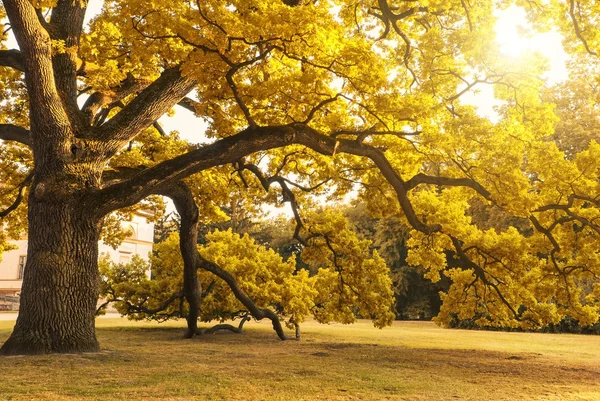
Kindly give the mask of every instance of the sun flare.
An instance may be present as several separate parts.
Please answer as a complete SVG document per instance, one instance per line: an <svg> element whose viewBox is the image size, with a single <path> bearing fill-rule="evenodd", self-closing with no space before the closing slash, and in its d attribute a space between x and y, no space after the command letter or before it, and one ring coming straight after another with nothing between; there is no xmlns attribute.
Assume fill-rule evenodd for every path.
<svg viewBox="0 0 600 401"><path fill-rule="evenodd" d="M505 55L511 57L519 57L531 47L531 42L532 38L526 36L525 33L528 24L523 9L514 6L497 13L498 19L495 27L496 35L496 40L500 47L500 51Z"/></svg>
<svg viewBox="0 0 600 401"><path fill-rule="evenodd" d="M529 52L538 52L548 59L549 70L543 75L550 83L554 83L564 80L568 75L565 64L568 57L563 48L561 43L562 37L557 31L553 30L542 33L533 33L530 25L527 20L525 11L521 8L516 6L512 6L504 10L496 11L497 21L495 26L496 38L501 53L506 57L516 59L521 58Z"/></svg>

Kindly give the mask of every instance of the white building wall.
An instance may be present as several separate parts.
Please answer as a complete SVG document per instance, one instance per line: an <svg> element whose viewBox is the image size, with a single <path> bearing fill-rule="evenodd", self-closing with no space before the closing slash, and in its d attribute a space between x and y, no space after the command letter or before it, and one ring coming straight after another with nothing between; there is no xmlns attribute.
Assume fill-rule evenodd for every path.
<svg viewBox="0 0 600 401"><path fill-rule="evenodd" d="M126 263L130 261L132 256L136 254L148 261L149 255L152 250L154 233L154 223L148 223L144 214L136 214L131 221L122 223L124 229L132 230L132 235L127 238L116 250L106 244L102 241L99 241L99 254L108 254L111 260L116 263ZM0 264L0 294L11 295L17 294L20 290L22 282L19 276L19 258L27 254L27 240L23 239L18 241L10 241L19 248L17 249L4 252Z"/></svg>
<svg viewBox="0 0 600 401"><path fill-rule="evenodd" d="M19 256L25 256L27 252L27 240L20 240L18 241L11 241L11 244L18 246L18 249L13 250L4 252L1 256L2 260L0 263L0 281L17 281L19 272ZM0 283L0 289L2 286ZM20 282L19 287L20 289Z"/></svg>

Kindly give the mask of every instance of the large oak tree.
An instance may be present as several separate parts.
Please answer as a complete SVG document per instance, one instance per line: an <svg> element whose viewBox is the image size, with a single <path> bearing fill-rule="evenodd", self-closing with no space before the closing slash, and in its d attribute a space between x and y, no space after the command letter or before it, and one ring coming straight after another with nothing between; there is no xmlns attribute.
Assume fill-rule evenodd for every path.
<svg viewBox="0 0 600 401"><path fill-rule="evenodd" d="M9 21L3 36L14 34L19 49L0 49L0 132L2 159L2 216L7 231L0 236L0 246L28 225L28 255L17 325L2 349L3 354L97 351L99 347L93 330L98 290L98 240L108 215L157 194L171 197L182 217L180 244L184 262L184 294L190 306L189 335L195 332L199 286L195 270L204 269L226 281L235 293L235 279L215 263L204 259L195 249L198 221L216 211L215 199L242 188L270 190L279 189L283 200L291 203L297 224L296 239L335 261L340 251L326 232L313 233L299 206L313 202L310 191L335 199L355 190L374 214L400 215L411 228L409 262L422 265L433 280L443 272L453 281L438 319L478 317L481 324L533 327L557 321L568 314L586 325L598 321L599 284L584 295L580 282L600 275L598 179L600 146L594 142L576 155L565 156L549 138L555 121L552 105L541 101L543 60L532 54L517 62L500 57L494 43L493 1L440 0L418 1L359 0L349 1L224 0L204 1L105 1L102 12L84 28L85 0L2 0L0 15ZM176 106L190 110L208 125L203 145L188 145L163 131L157 120ZM468 211L474 196L530 223L530 230L485 230L472 223ZM495 124L461 101L463 95L481 85L492 85L501 104ZM271 318L279 332L281 327L270 308L258 308L241 290L236 295L256 318ZM574 6L556 4L553 15L575 17ZM446 269L446 254L452 251L462 267ZM576 23L574 43L589 32Z"/></svg>

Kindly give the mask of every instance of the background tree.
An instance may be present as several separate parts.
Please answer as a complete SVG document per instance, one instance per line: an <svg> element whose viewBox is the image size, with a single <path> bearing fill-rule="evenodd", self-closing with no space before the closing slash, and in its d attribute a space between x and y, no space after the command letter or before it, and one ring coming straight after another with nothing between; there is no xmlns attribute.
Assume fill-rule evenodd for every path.
<svg viewBox="0 0 600 401"><path fill-rule="evenodd" d="M312 264L313 275L306 269L297 269L295 255L285 261L278 253L257 244L247 234L241 236L230 231L214 231L206 236L207 244L199 247L200 255L220 266L235 280L235 284L259 309L271 308L288 327L298 326L309 314L322 323L337 321L353 323L357 315L370 317L379 328L390 323L395 318L391 308L393 293L385 262L375 254L370 256L368 241L357 239L340 214L331 219L318 219L329 227L334 222L336 230L333 234L319 226L312 226L310 230L317 243L306 249L305 259ZM101 264L102 285L100 293L106 300L105 306L113 302L120 313L134 319L154 319L160 321L188 316L190 307L184 304L183 261L179 247L179 236L174 232L167 240L158 244L149 264L138 258L128 265L118 265L105 260ZM252 311L240 301L230 283L209 272L200 271L198 279L202 289L199 319L206 322L242 319L239 327L220 324L208 330L227 329L238 332ZM319 246L333 246L332 258L321 260ZM151 266L153 280L146 275Z"/></svg>
<svg viewBox="0 0 600 401"><path fill-rule="evenodd" d="M408 250L407 241L409 237L409 227L396 215L375 218L370 216L363 203L347 207L345 214L353 227L361 237L372 241L372 248L376 250L386 262L390 270L395 294L395 308L396 318L401 320L408 319L430 319L438 314L441 306L439 292L447 290L449 285L448 281L444 276L439 282L435 283L424 277L424 270L422 266L412 266L407 263ZM449 254L450 264L453 256Z"/></svg>

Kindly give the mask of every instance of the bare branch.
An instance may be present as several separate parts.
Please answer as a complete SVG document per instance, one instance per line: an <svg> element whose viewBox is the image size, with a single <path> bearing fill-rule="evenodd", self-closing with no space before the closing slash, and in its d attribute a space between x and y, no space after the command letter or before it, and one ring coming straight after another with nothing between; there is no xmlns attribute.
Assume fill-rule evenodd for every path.
<svg viewBox="0 0 600 401"><path fill-rule="evenodd" d="M27 186L30 184L33 177L33 173L30 173L22 183L18 187L18 194L14 202L6 209L0 212L0 218L6 217L13 211L18 208L18 206L22 203Z"/></svg>
<svg viewBox="0 0 600 401"><path fill-rule="evenodd" d="M306 124L310 122L314 117L316 113L326 105L330 103L334 102L338 99L341 94L336 94L335 96L324 100L319 103L308 112L307 118L302 122Z"/></svg>
<svg viewBox="0 0 600 401"><path fill-rule="evenodd" d="M586 39L584 38L578 21L575 15L575 0L569 0L569 15L572 21L576 36L577 36L584 46L586 50L590 55L597 56L597 52L591 50Z"/></svg>
<svg viewBox="0 0 600 401"><path fill-rule="evenodd" d="M259 61L264 59L275 47L273 46L268 46L265 50L260 52L258 56L252 59L247 60L240 63L234 64L226 57L222 54L219 53L221 59L231 67L225 76L229 86L239 107L244 115L250 127L254 129L257 125L252 116L250 111L242 97L233 78L238 71Z"/></svg>
<svg viewBox="0 0 600 401"><path fill-rule="evenodd" d="M304 225L300 215L299 208L295 195L288 185L288 183L304 191L309 192L321 186L330 181L330 179L324 181L311 188L306 188L290 181L283 177L276 175L269 177L265 176L256 165L247 164L240 160L237 164L240 175L242 170L247 170L253 173L258 178L266 192L268 192L272 183L278 183L281 188L284 202L289 202L293 213L296 224L293 236L293 238L299 241L302 245L306 246L308 245L305 239L299 234Z"/></svg>
<svg viewBox="0 0 600 401"><path fill-rule="evenodd" d="M160 123L157 121L156 120L153 124L153 126L157 131L160 135L164 137L167 136L167 135Z"/></svg>
<svg viewBox="0 0 600 401"><path fill-rule="evenodd" d="M185 97L176 105L178 105L191 112L195 114L196 112L196 107L199 103L189 97Z"/></svg>

